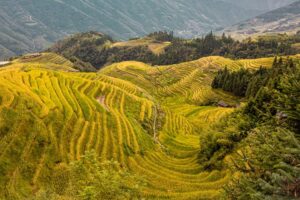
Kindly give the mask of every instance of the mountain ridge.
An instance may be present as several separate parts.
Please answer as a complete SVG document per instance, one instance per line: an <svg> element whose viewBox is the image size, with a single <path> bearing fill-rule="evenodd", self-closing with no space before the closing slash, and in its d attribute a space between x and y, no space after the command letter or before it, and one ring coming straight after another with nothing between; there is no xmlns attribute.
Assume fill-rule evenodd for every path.
<svg viewBox="0 0 300 200"><path fill-rule="evenodd" d="M239 21L261 13L255 9L249 9L246 5L242 7L232 3L232 0L223 1L219 0L207 1L209 0L200 1L190 0L186 1L180 0L173 1L169 0L165 0L158 2L155 0L147 1L143 0L138 2L131 0L126 2L118 0L108 2L103 0L98 1L92 0L84 1L76 0L72 1L62 0L56 1L46 0L42 1L32 0L28 1L12 0L4 0L0 2L0 23L4 25L0 32L0 54L2 58L45 49L50 44L70 34L92 30L104 32L118 39L126 39L147 34L154 31L164 30L173 31L178 35L188 37L192 37L196 35L200 35L214 29L230 25Z"/></svg>
<svg viewBox="0 0 300 200"><path fill-rule="evenodd" d="M237 38L245 38L251 36L278 33L295 33L300 31L300 1L298 0L288 5L266 13L260 15L256 17L237 24L231 27L227 28L222 31L233 36Z"/></svg>

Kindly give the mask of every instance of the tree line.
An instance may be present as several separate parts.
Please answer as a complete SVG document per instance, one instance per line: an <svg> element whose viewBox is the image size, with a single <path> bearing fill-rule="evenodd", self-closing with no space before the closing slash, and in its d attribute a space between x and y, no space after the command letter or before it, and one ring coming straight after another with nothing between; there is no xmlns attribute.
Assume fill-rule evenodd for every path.
<svg viewBox="0 0 300 200"><path fill-rule="evenodd" d="M270 83L276 81L277 77L278 77L291 70L295 69L295 65L292 59L288 59L284 63L283 60L284 59L275 57L271 70L261 66L258 70L252 71L248 69L243 68L237 71L230 72L226 66L225 69L219 70L212 83L212 88L216 89L219 88L225 91L230 92L238 96L250 98L255 96L261 87L265 86Z"/></svg>
<svg viewBox="0 0 300 200"><path fill-rule="evenodd" d="M261 68L255 71L249 71L242 69L236 72L229 72L228 68L219 72L213 84L216 87L222 88L238 94L247 97L248 101L246 106L235 112L222 121L213 133L209 133L202 138L201 148L198 160L203 164L206 169L210 169L221 168L225 165L230 167L233 171L241 173L238 178L234 178L225 188L225 195L226 199L232 199L236 200L241 199L299 199L300 195L300 134L300 68L299 63L290 59L275 58L271 69ZM227 155L230 159L224 163L223 160ZM242 80L248 78L247 84ZM241 85L237 82L241 81Z"/></svg>
<svg viewBox="0 0 300 200"><path fill-rule="evenodd" d="M94 68L98 69L106 65L116 62L134 60L144 62L153 65L166 65L179 63L198 59L205 56L216 55L222 56L234 59L239 59L265 57L279 55L292 55L300 52L292 45L300 42L300 33L292 36L282 35L271 37L260 37L256 40L249 38L243 41L237 41L224 34L220 37L215 35L211 32L204 37L192 39L185 39L174 36L173 32L160 31L149 34L147 37L152 38L154 43L169 42L171 44L164 48L164 52L158 55L153 53L148 47L147 45L114 47L114 46L109 45L115 42L112 38L106 35L93 32L79 34L61 41L56 44L51 48L49 50L60 54L66 57L66 58L76 60L74 57L86 63L91 64Z"/></svg>

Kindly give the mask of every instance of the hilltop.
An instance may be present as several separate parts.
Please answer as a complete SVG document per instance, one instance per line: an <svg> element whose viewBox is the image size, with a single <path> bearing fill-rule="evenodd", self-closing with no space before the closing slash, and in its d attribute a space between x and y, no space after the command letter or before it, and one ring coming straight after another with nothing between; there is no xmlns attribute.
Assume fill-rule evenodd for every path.
<svg viewBox="0 0 300 200"><path fill-rule="evenodd" d="M226 67L232 71L245 69L257 70L261 65L271 69L274 58L236 60L215 56L202 58L194 61L173 65L152 67L142 62L131 61L115 63L96 72L84 73L75 71L73 63L58 55L48 53L23 57L0 69L0 174L0 195L5 198L22 199L34 196L41 198L45 195L54 199L62 199L71 198L79 190L69 188L70 184L75 184L69 171L72 163L90 158L84 156L86 152L94 152L97 163L113 159L119 163L118 170L133 173L145 182L139 188L141 197L149 199L219 199L224 187L234 177L239 176L239 172L234 172L226 165L232 163L223 157L219 162L224 163L219 167L208 169L205 162L199 162L199 152L205 148L200 146L199 137L221 130L216 128L246 100L219 89L212 89L211 84L218 71ZM233 126L225 130L230 133L239 129ZM220 100L233 107L224 107L219 105ZM300 56L296 55L291 57L299 64ZM226 145L226 141L218 140L219 144ZM131 181L128 187L135 187Z"/></svg>
<svg viewBox="0 0 300 200"><path fill-rule="evenodd" d="M58 42L51 47L47 51L59 54L74 62L81 64L81 71L93 71L91 67L86 68L85 66L93 66L94 70L102 68L113 63L133 60L143 62L152 65L162 65L177 64L183 62L191 61L202 57L213 56L222 56L233 59L245 59L252 58L271 57L277 55L291 55L300 53L299 45L300 41L300 34L290 35L276 35L261 37L251 40L236 41L230 36L224 34L220 37L213 34L212 32L201 38L189 39L185 39L174 36L174 32L159 31L140 38L134 38L127 41L118 41L114 40L109 36L105 34L96 32L91 32L76 34L66 38Z"/></svg>

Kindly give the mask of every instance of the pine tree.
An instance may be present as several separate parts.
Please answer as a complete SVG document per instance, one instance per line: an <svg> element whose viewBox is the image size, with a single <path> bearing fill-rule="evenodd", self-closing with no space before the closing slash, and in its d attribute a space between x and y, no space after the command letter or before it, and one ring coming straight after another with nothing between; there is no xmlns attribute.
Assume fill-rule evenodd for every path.
<svg viewBox="0 0 300 200"><path fill-rule="evenodd" d="M248 148L243 148L242 153L236 154L233 167L234 171L238 170L244 172L241 178L235 180L225 188L227 199L238 200L261 200L270 199L287 200L298 199L300 196L300 190L299 186L300 182L300 142L295 138L293 133L285 129L277 128L273 129L270 125L266 127L261 127L252 132L243 143L244 147L249 147L249 151L245 150Z"/></svg>

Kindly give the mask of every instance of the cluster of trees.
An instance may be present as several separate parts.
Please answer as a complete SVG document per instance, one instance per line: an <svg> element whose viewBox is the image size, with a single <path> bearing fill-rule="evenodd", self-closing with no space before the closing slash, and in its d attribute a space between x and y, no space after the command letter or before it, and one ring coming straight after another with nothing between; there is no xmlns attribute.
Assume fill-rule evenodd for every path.
<svg viewBox="0 0 300 200"><path fill-rule="evenodd" d="M250 116L256 123L255 128L250 131L248 136L243 144L248 144L249 149L242 149L242 154L236 154L236 158L233 168L244 173L241 179L235 180L227 189L227 195L232 197L232 199L237 199L242 196L246 199L298 199L300 196L300 143L299 139L300 127L300 69L290 62L283 63L277 62L267 76L268 82L261 86L255 96L251 96L248 104L244 110L244 114ZM246 168L245 162L248 163Z"/></svg>
<svg viewBox="0 0 300 200"><path fill-rule="evenodd" d="M223 89L225 91L231 92L236 95L239 96L245 96L249 82L253 75L250 71L251 70L242 69L238 71L234 72L230 72L226 66L224 70L219 70L217 75L214 79L212 83L212 88L216 89L219 88Z"/></svg>
<svg viewBox="0 0 300 200"><path fill-rule="evenodd" d="M295 42L299 41L299 36L294 36L288 37L290 36L283 37L277 36L279 37L274 37L270 38L266 37L261 37L256 40L254 40L250 38L247 39L242 42L234 42L232 46L231 44L229 47L231 49L223 49L225 56L228 56L232 58L249 58L268 57L278 55L291 55L295 53L295 49L292 48L292 44ZM297 40L293 40L296 39L297 37Z"/></svg>
<svg viewBox="0 0 300 200"><path fill-rule="evenodd" d="M261 126L252 131L243 143L248 149L242 149L239 154L235 152L232 169L236 171L242 172L242 176L238 179L234 179L229 185L225 187L225 193L226 199L237 200L263 200L267 199L290 200L294 200L299 199L300 193L299 185L300 181L299 163L300 157L300 141L295 137L295 133L279 127L274 127L270 126Z"/></svg>
<svg viewBox="0 0 300 200"><path fill-rule="evenodd" d="M212 88L220 88L225 91L230 92L238 96L250 98L248 97L254 97L257 93L261 87L265 86L269 83L271 79L276 82L277 78L283 74L289 72L287 71L295 69L295 65L292 59L287 59L286 63L284 63L282 57L278 60L276 56L271 69L267 69L261 66L259 70L253 71L246 69L241 69L237 71L230 72L227 68L219 70L217 74L212 83Z"/></svg>
<svg viewBox="0 0 300 200"><path fill-rule="evenodd" d="M118 163L113 161L107 161L102 164L94 151L84 153L86 154L79 160L73 162L68 165L59 167L58 171L53 173L46 189L41 189L32 200L43 200L47 199L52 200L60 199L81 200L103 200L112 199L116 200L131 199L137 199L141 198L141 192L139 188L143 183L142 179L125 171L119 171L120 167Z"/></svg>
<svg viewBox="0 0 300 200"><path fill-rule="evenodd" d="M154 32L149 34L148 37L153 38L156 40L154 41L161 42L165 42L169 41L169 42L173 41L175 37L174 38L174 33L173 31L169 32L165 31L157 31L159 32Z"/></svg>
<svg viewBox="0 0 300 200"><path fill-rule="evenodd" d="M182 62L194 60L205 56L214 55L218 55L233 58L253 58L280 55L289 55L297 53L298 50L292 47L292 44L299 43L300 41L300 33L290 37L286 35L274 37L261 37L257 40L253 40L250 38L241 42L233 40L231 37L224 34L220 37L215 36L212 32L202 38L190 39L183 39L174 36L173 32L160 31L149 34L147 37L152 38L154 42L170 42L170 45L164 49L164 53L157 55L152 52L146 45L134 46L113 47L111 44L114 42L112 38L106 35L93 32L78 34L65 40L59 42L50 49L49 50L60 54L70 59L75 57L83 62L91 64L94 68L98 69L106 65L116 62L131 60L135 60L155 65L161 65L174 64Z"/></svg>
<svg viewBox="0 0 300 200"><path fill-rule="evenodd" d="M284 123L288 123L288 128L293 127L297 133L300 133L300 122L299 118L300 108L299 109L300 101L300 83L300 78L299 65L296 64L290 59L284 62L280 58L278 62L276 58L275 60L272 69L268 70L264 76L260 76L255 78L250 81L248 88L249 92L248 97L249 100L244 112L253 117L253 118L263 120L265 117L267 122L271 115L279 118L288 118Z"/></svg>
<svg viewBox="0 0 300 200"><path fill-rule="evenodd" d="M152 62L155 64L173 64L179 62L183 62L192 60L197 59L201 57L212 55L217 55L235 59L257 58L262 57L268 57L278 55L290 55L294 54L298 52L298 50L293 48L291 44L300 43L300 34L292 35L294 36L280 35L271 37L260 37L256 40L249 38L243 41L236 41L229 36L227 36L224 34L220 37L215 36L212 32L202 38L198 38L191 40L186 40L178 38L173 38L172 44L165 49L165 54L160 55ZM188 54L184 53L188 51Z"/></svg>
<svg viewBox="0 0 300 200"><path fill-rule="evenodd" d="M147 61L152 60L155 55L149 50L147 46L136 46L112 47L112 45L115 41L110 37L106 35L100 33L92 32L77 34L71 37L64 40L60 41L48 50L62 55L68 59L72 61L76 61L76 66L80 64L81 60L81 67L76 67L82 71L95 71L100 68L104 66L115 62L119 62L129 60L133 60L146 62ZM90 68L89 64L93 66L93 69Z"/></svg>
<svg viewBox="0 0 300 200"><path fill-rule="evenodd" d="M47 51L49 51L57 53L65 57L74 63L77 68L81 71L96 71L97 66L106 64L106 57L105 52L106 44L114 41L110 36L96 32L91 31L91 32L77 34L58 42Z"/></svg>
<svg viewBox="0 0 300 200"><path fill-rule="evenodd" d="M226 188L226 198L233 199L298 199L300 196L300 143L299 139L300 127L300 65L289 59L285 60L279 59L275 59L272 69L264 69L262 68L255 72L250 72L250 79L248 85L243 93L248 96L248 102L246 106L229 117L220 124L217 128L218 132L207 134L203 140L202 148L199 154L199 161L205 164L203 166L209 169L220 168L224 166L223 160L229 153L231 160L226 162L235 172L240 172L241 176L230 183ZM228 84L225 78L221 82L219 77L218 85ZM244 69L243 72L236 72L234 77L241 77L241 74L245 74ZM233 77L232 73L228 76L229 72L224 72L228 77Z"/></svg>
<svg viewBox="0 0 300 200"><path fill-rule="evenodd" d="M229 45L234 43L234 41L231 37L224 34L220 37L215 36L211 31L210 33L203 37L190 40L178 38L174 37L171 43L172 44L165 48L164 54L161 54L155 57L151 60L149 62L155 65L163 65L174 64L193 60L198 59L205 56L214 55L225 55L226 53L221 51L222 47Z"/></svg>

